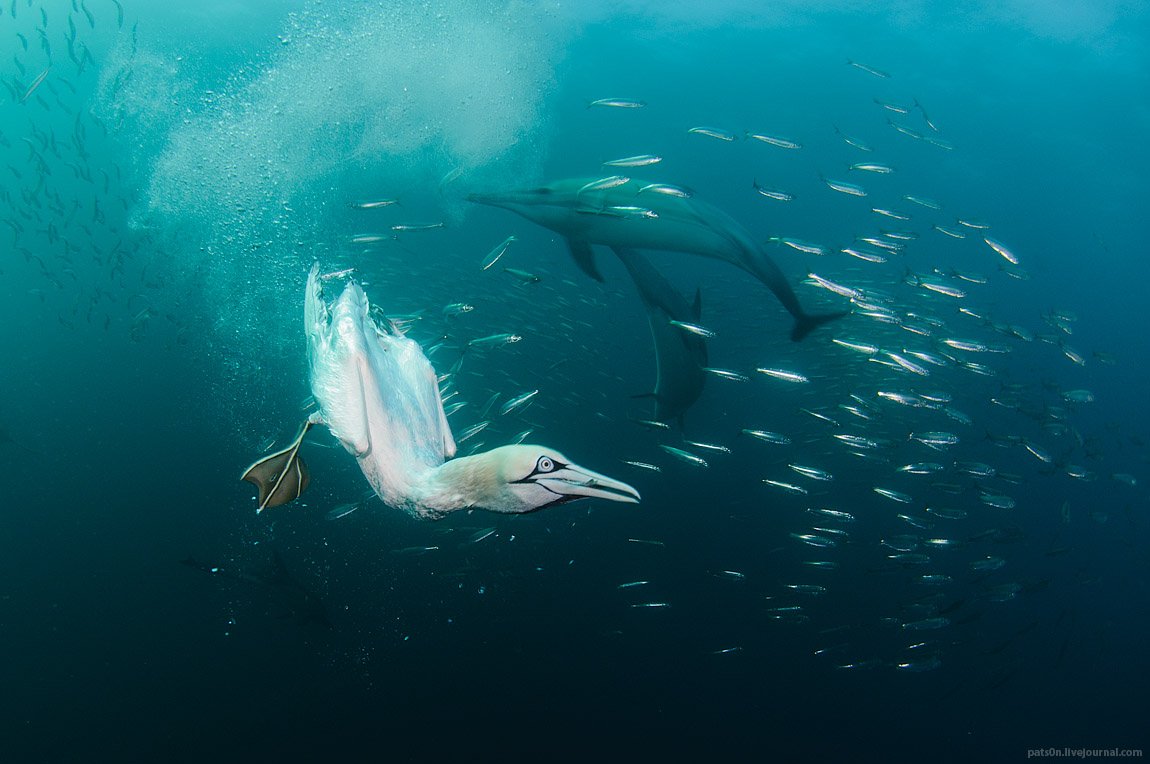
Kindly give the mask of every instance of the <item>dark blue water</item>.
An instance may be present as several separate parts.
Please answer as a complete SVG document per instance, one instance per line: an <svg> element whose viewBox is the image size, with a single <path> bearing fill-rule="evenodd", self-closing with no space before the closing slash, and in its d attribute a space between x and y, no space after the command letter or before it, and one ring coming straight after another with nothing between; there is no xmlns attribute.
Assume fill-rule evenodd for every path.
<svg viewBox="0 0 1150 764"><path fill-rule="evenodd" d="M497 2L371 7L284 4L164 7L107 1L16 2L3 6L0 256L3 487L0 491L0 756L6 761L399 760L1018 761L1040 749L1145 749L1147 462L1143 318L1150 20L1142 7L1123 3L865 7L848 4L606 4L544 10ZM522 341L465 355L452 383L468 405L450 418L458 438L496 393L490 425L460 452L508 443L521 432L642 491L640 506L587 501L511 518L477 511L422 522L373 500L354 460L318 428L304 446L313 484L297 503L256 515L252 488L237 477L272 439L281 444L297 430L309 394L301 318L304 279L313 260L329 271L352 267L375 305L406 319L441 375L451 370L467 340L508 331ZM710 377L679 431L644 428L656 367L645 313L622 266L602 250L603 285L576 269L559 237L509 212L467 204L467 193L612 172L601 161L649 152L663 161L627 174L680 185L732 215L759 241L783 237L824 246L824 256L766 243L808 310L854 310L797 345L779 301L746 273L717 260L655 251L650 260L688 299L700 290L711 365L750 376L745 383ZM935 357L926 377L832 343L833 338ZM913 235L879 264L840 252L884 231ZM514 233L504 264L541 277L531 285L479 264L492 247ZM808 281L810 273L860 291L854 304ZM860 457L833 436L845 432L880 442ZM939 430L959 437L937 451L909 436ZM681 463L658 445L693 448L710 466ZM536 388L531 406L503 418L498 406ZM586 106L603 97L641 99L638 110ZM757 366L804 373L806 385L764 377ZM743 137L748 131L801 142L791 151ZM742 429L784 432L791 445L759 443ZM733 131L731 143L686 132L703 124ZM866 198L834 192L821 178L862 184ZM444 228L390 236L393 224L444 223ZM789 203L756 195L753 182L793 194ZM1011 266L981 240L1001 240L1020 261ZM960 299L922 288L915 279L962 288ZM996 476L978 480L955 463L989 464ZM789 464L829 471L831 482L801 477ZM867 160L895 168L882 175L846 168ZM944 339L978 342L989 352L955 351ZM920 461L940 464L934 475L898 471ZM352 202L387 198L400 204L366 211ZM906 505L875 494L875 486L908 494ZM912 214L907 222L876 215L874 206ZM854 522L837 524L817 509L851 513ZM980 494L1010 497L1013 508L993 507ZM877 393L916 395L911 407ZM452 302L474 310L446 318Z"/></svg>

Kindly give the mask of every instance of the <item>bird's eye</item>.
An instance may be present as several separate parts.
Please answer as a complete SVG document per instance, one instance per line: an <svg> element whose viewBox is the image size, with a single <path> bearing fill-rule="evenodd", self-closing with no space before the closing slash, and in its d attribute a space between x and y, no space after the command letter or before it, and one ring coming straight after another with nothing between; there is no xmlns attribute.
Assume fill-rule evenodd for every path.
<svg viewBox="0 0 1150 764"><path fill-rule="evenodd" d="M542 456L537 463L536 471L541 472L552 472L556 467L554 462L550 457Z"/></svg>

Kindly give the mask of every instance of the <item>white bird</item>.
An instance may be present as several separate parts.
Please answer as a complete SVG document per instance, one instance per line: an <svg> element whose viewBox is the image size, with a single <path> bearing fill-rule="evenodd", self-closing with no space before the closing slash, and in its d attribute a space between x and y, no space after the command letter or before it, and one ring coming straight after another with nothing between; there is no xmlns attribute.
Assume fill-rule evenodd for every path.
<svg viewBox="0 0 1150 764"><path fill-rule="evenodd" d="M590 496L634 504L641 498L633 487L574 464L560 452L538 445L510 445L453 460L456 445L443 409L435 372L419 345L391 326L381 328L371 316L371 307L361 286L351 281L331 306L324 302L317 263L309 274L305 298L305 326L308 342L310 386L318 407L289 447L256 461L241 477L260 487L258 511L293 501L308 485L308 471L298 451L310 426L323 423L357 460L370 485L386 504L423 518L437 519L452 511L477 508L502 513L526 513Z"/></svg>

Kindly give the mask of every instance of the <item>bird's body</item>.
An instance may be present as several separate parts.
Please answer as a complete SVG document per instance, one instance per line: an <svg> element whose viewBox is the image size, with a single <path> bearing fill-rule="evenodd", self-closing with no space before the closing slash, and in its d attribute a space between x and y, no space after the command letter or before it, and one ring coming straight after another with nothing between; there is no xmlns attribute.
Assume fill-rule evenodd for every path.
<svg viewBox="0 0 1150 764"><path fill-rule="evenodd" d="M560 453L538 445L512 445L453 460L456 446L443 408L435 372L419 345L392 327L382 328L371 318L371 307L360 285L350 282L332 305L324 302L317 264L310 272L305 295L305 326L308 342L310 387L319 407L308 423L326 425L348 452L355 456L368 483L386 504L424 518L438 518L452 511L475 508L505 513L528 512L583 497L596 497L635 503L640 497L632 487L573 464ZM260 510L296 499L307 484L306 472L298 453L306 427L291 447L254 463L242 477L260 486Z"/></svg>

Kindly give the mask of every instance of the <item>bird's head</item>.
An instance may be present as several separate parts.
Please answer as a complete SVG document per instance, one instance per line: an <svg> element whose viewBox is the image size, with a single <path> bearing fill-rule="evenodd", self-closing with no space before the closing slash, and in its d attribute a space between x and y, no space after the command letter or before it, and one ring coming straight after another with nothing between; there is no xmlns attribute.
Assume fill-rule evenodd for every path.
<svg viewBox="0 0 1150 764"><path fill-rule="evenodd" d="M501 447L488 452L499 463L499 475L505 491L522 507L508 511L529 512L583 498L601 498L624 503L639 503L640 494L631 486L575 464L561 453L543 446L522 444Z"/></svg>

